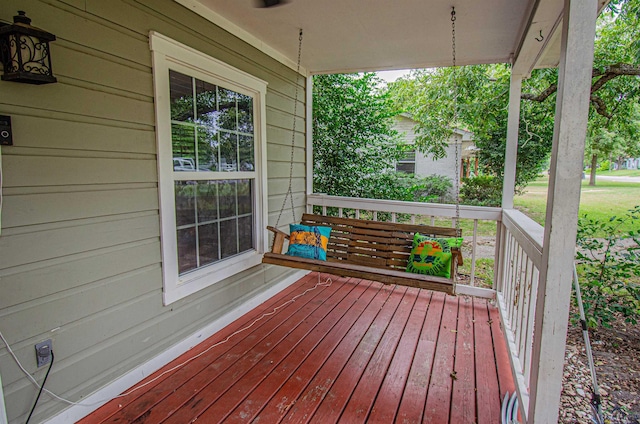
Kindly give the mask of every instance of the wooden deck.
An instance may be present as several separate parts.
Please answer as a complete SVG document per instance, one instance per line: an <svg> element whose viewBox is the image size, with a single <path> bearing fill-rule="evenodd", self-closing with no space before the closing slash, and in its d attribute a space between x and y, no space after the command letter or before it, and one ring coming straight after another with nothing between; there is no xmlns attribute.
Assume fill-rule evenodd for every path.
<svg viewBox="0 0 640 424"><path fill-rule="evenodd" d="M500 423L500 396L514 387L497 309L485 300L463 296L455 297L430 291L333 276L329 285L318 285L318 274L312 273L230 325L148 378L147 382L181 363L188 362L129 395L115 399L83 419L80 423L209 423L307 423L357 422L378 423Z"/></svg>

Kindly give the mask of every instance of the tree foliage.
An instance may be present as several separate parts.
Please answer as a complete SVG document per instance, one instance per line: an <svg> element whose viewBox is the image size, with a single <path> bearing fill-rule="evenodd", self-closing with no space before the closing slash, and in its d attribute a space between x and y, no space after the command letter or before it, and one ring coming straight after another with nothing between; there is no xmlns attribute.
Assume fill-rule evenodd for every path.
<svg viewBox="0 0 640 424"><path fill-rule="evenodd" d="M410 113L417 122L417 148L437 158L444 156L444 148L454 126L465 128L473 132L483 172L501 179L503 175L508 111L510 70L507 65L497 64L423 70L414 71L410 76L390 85L391 93L399 108ZM627 154L638 153L638 106L640 88L640 0L619 0L613 2L598 21L591 95L591 103L588 135L594 140L603 135L602 128L622 137L623 151ZM558 74L556 69L533 70L531 77L523 81L516 177L516 189L521 189L541 172L548 160L552 143ZM600 154L597 143L593 143L593 153Z"/></svg>

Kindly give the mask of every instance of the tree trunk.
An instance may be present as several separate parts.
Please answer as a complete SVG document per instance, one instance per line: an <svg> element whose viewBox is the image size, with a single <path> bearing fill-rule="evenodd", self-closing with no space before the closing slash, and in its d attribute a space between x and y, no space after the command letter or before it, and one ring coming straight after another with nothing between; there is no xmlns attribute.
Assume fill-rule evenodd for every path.
<svg viewBox="0 0 640 424"><path fill-rule="evenodd" d="M589 186L595 186L596 184L596 176L597 158L597 154L592 154L590 175Z"/></svg>

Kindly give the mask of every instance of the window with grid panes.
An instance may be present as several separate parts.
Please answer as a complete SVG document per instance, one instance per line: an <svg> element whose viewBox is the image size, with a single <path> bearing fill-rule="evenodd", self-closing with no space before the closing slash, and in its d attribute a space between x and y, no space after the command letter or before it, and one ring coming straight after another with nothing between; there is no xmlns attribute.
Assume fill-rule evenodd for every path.
<svg viewBox="0 0 640 424"><path fill-rule="evenodd" d="M260 178L261 158L264 148L263 115L266 84L225 64L184 47L170 39L157 35L152 40L157 109L163 256L165 288L165 303L169 303L259 263L259 257L263 250L262 229L263 225L264 191ZM158 91L167 90L163 97ZM163 114L169 122L161 121Z"/></svg>

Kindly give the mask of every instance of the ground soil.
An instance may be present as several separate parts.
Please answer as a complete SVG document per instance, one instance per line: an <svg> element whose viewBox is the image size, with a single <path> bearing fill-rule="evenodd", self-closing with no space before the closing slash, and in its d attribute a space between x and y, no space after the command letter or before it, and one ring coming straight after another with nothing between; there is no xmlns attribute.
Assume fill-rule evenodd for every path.
<svg viewBox="0 0 640 424"><path fill-rule="evenodd" d="M605 421L612 424L622 423L629 424L640 424L640 327L626 322L620 318L609 328L600 328L590 331L591 342ZM579 325L570 324L567 340L563 387L561 398L560 423L590 423L592 414L589 402L592 396L592 386L583 336Z"/></svg>

